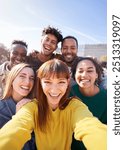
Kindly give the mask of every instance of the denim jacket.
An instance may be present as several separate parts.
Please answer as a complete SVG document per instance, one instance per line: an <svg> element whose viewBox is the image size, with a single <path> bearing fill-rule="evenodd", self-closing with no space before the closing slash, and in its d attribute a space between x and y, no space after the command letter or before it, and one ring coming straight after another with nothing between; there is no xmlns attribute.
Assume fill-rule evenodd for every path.
<svg viewBox="0 0 124 150"><path fill-rule="evenodd" d="M16 102L14 102L14 101L11 97L3 100L0 100L0 128L2 128L2 126L6 124L9 120L11 120L13 115L15 115L16 109ZM22 150L36 150L35 138L34 133L33 131L31 140L28 141L24 146Z"/></svg>
<svg viewBox="0 0 124 150"><path fill-rule="evenodd" d="M4 63L0 65L0 97L1 99L3 95L3 91L5 87L5 83L7 76L9 72L10 71L8 67L9 63L7 60L5 63L4 61Z"/></svg>

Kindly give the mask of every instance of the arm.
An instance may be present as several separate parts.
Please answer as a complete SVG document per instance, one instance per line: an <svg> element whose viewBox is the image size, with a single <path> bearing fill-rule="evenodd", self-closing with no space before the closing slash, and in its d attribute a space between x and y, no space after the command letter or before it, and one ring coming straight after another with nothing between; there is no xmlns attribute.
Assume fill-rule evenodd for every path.
<svg viewBox="0 0 124 150"><path fill-rule="evenodd" d="M87 149L88 150L106 150L107 148L107 132L106 125L102 124L99 120L91 115L86 105L80 103L79 105L75 106L73 117L73 122L74 136L76 140L78 140L82 141Z"/></svg>
<svg viewBox="0 0 124 150"><path fill-rule="evenodd" d="M74 131L75 135L74 135L77 140L81 140L84 144L87 149L88 150L106 150L107 148L107 132L106 125L102 124L98 119L94 117L95 118L86 118L78 122L76 126Z"/></svg>
<svg viewBox="0 0 124 150"><path fill-rule="evenodd" d="M34 128L34 124L35 112L37 107L36 103L32 102L26 104L23 108L19 110L15 116L13 116L12 120L9 121L6 125L1 128L0 133L0 149L4 150L11 149L22 149L23 145L31 138L31 133Z"/></svg>

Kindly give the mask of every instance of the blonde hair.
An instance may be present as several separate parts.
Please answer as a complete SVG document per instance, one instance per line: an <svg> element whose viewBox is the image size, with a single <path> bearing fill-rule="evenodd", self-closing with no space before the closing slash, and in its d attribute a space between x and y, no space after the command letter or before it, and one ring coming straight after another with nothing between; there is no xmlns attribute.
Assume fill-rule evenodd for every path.
<svg viewBox="0 0 124 150"><path fill-rule="evenodd" d="M20 63L20 64L15 65L11 70L8 75L7 78L5 87L3 95L3 99L7 98L12 96L13 87L12 86L13 81L17 76L23 68L27 67L32 68L29 64L24 63Z"/></svg>

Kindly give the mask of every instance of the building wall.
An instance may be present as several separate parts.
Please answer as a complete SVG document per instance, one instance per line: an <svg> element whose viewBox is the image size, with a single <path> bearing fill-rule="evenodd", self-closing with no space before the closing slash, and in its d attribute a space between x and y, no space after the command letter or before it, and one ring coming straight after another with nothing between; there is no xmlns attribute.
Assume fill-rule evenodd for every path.
<svg viewBox="0 0 124 150"><path fill-rule="evenodd" d="M91 56L95 57L99 59L102 57L100 56L107 56L107 44L93 44L91 45L85 45L84 48L84 56Z"/></svg>

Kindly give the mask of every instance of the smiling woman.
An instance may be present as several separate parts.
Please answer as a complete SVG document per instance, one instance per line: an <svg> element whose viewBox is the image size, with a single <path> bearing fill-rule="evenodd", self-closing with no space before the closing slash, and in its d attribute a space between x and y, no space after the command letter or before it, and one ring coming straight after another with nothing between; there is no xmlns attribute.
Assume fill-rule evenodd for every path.
<svg viewBox="0 0 124 150"><path fill-rule="evenodd" d="M35 77L35 74L33 70L30 65L22 63L13 67L9 73L8 76L6 83L5 89L4 91L3 98L4 99L0 100L0 128L6 124L9 120L11 120L13 115L15 115L16 111L16 104L22 100L22 99L26 97L27 98L33 98L33 89ZM35 147L34 136L32 133L32 138L28 143L27 142L23 148L23 150L35 150Z"/></svg>
<svg viewBox="0 0 124 150"><path fill-rule="evenodd" d="M31 136L31 132L34 130L36 138L36 145L38 150L53 150L57 149L62 150L69 150L71 146L73 132L75 134L75 138L83 142L88 150L106 150L106 125L102 124L97 118L93 117L92 113L88 109L86 105L81 102L78 98L74 97L68 98L68 95L70 87L70 74L67 65L63 62L57 59L53 59L44 63L38 70L38 74L36 80L36 96L37 100L30 102L21 108L12 119L12 120L5 125L0 131L0 149L4 150L9 149L21 149L25 142L29 140ZM15 139L18 139L15 143ZM7 130L9 132L4 132Z"/></svg>
<svg viewBox="0 0 124 150"><path fill-rule="evenodd" d="M101 78L102 69L99 63L94 59L90 57L83 57L78 60L73 67L73 77L75 80L77 84L72 87L71 90L70 96L74 95L79 97L83 103L84 103L88 106L89 110L93 113L93 115L99 119L102 123L107 124L107 90L103 89L100 88L99 85ZM72 146L72 150L85 150L84 146L81 142L77 141L73 138ZM81 147L83 148L80 148Z"/></svg>

